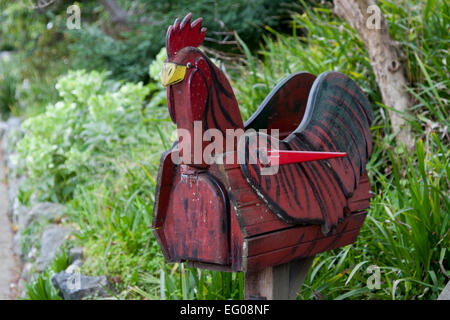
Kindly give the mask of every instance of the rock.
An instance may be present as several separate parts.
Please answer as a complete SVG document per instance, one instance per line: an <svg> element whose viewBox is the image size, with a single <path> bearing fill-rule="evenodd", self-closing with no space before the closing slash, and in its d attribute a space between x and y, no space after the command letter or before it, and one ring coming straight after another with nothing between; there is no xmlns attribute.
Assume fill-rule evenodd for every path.
<svg viewBox="0 0 450 320"><path fill-rule="evenodd" d="M450 281L449 281L439 296L437 300L450 300Z"/></svg>
<svg viewBox="0 0 450 320"><path fill-rule="evenodd" d="M13 151L9 149L10 144L11 146L15 145L18 141L14 141L17 140L20 136L22 131L21 126L22 119L15 117L11 117L7 120L6 124L6 128L4 130L4 138L6 138L2 140L2 145L4 152L9 153Z"/></svg>
<svg viewBox="0 0 450 320"><path fill-rule="evenodd" d="M83 248L81 247L74 247L69 250L69 253L70 261L74 261L74 262L78 260L82 261L83 259Z"/></svg>
<svg viewBox="0 0 450 320"><path fill-rule="evenodd" d="M22 120L18 118L14 117L10 117L6 123L7 128L3 133L3 138L1 139L2 147L4 154L4 162L7 167L9 172L9 176L15 177L17 172L16 173L17 161L18 159L17 154L14 154L14 150L17 144L22 137L24 133L21 127Z"/></svg>
<svg viewBox="0 0 450 320"><path fill-rule="evenodd" d="M9 153L5 158L6 165L10 176L15 177L17 176L17 163L16 159L18 158L17 153Z"/></svg>
<svg viewBox="0 0 450 320"><path fill-rule="evenodd" d="M61 204L46 202L41 203L37 203L21 220L19 216L19 229L22 229L26 227L33 221L54 220L56 217L64 215L66 208Z"/></svg>
<svg viewBox="0 0 450 320"><path fill-rule="evenodd" d="M9 117L9 119L7 121L7 125L9 130L16 129L20 129L21 127L22 120L20 118L14 117Z"/></svg>
<svg viewBox="0 0 450 320"><path fill-rule="evenodd" d="M78 272L76 271L80 269L83 264L83 261L80 259L76 259L66 270L66 272L71 273Z"/></svg>
<svg viewBox="0 0 450 320"><path fill-rule="evenodd" d="M25 298L26 296L26 286L25 286L27 282L25 280L21 279L19 279L18 284L18 298Z"/></svg>
<svg viewBox="0 0 450 320"><path fill-rule="evenodd" d="M60 292L61 297L66 300L80 300L86 297L91 296L97 296L104 297L108 296L108 291L109 285L107 280L105 276L96 277L92 277L81 274L75 272L71 273L64 271L52 276L52 283Z"/></svg>
<svg viewBox="0 0 450 320"><path fill-rule="evenodd" d="M12 221L12 222L17 228L22 230L25 226L25 224L29 210L26 206L22 205L18 199L17 197L12 204L10 209L10 213Z"/></svg>
<svg viewBox="0 0 450 320"><path fill-rule="evenodd" d="M1 140L3 136L6 132L8 127L6 122L0 121L0 140Z"/></svg>
<svg viewBox="0 0 450 320"><path fill-rule="evenodd" d="M12 206L16 200L19 193L19 190L20 186L26 179L25 177L21 177L17 179L11 178L10 174L8 177L8 194L9 202Z"/></svg>
<svg viewBox="0 0 450 320"><path fill-rule="evenodd" d="M36 259L38 252L37 248L33 246L32 246L28 253L27 254L27 260L30 261L34 261Z"/></svg>
<svg viewBox="0 0 450 320"><path fill-rule="evenodd" d="M41 251L39 256L36 262L36 271L41 272L47 268L56 256L60 248L65 241L68 236L73 230L69 228L52 225L45 229L42 233L41 238Z"/></svg>
<svg viewBox="0 0 450 320"><path fill-rule="evenodd" d="M28 262L29 263L25 263L23 267L21 278L22 279L26 282L28 282L30 281L33 269L33 264Z"/></svg>
<svg viewBox="0 0 450 320"><path fill-rule="evenodd" d="M10 204L9 209L9 215L12 220L12 223L18 226L19 221L19 217L25 215L29 212L28 211L27 207L21 204L18 198L15 198L14 201L8 203Z"/></svg>
<svg viewBox="0 0 450 320"><path fill-rule="evenodd" d="M13 242L13 251L18 257L22 257L23 255L21 239L21 235L20 232L18 232L14 235Z"/></svg>

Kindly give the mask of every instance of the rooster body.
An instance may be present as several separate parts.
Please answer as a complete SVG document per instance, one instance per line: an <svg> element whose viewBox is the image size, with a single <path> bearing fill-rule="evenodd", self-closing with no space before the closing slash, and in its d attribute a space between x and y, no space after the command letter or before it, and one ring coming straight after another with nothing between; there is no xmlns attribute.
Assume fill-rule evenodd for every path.
<svg viewBox="0 0 450 320"><path fill-rule="evenodd" d="M172 262L189 261L193 266L230 271L256 271L352 243L356 239L365 217L365 210L369 207L370 187L364 168L371 152L370 124L373 116L369 102L357 85L345 75L335 72L324 73L317 77L308 73L298 73L285 78L268 96L250 119L244 125L232 88L226 77L197 46L203 41L206 30L201 28L201 19L191 23L189 14L182 22L169 27L166 39L167 67L163 82L167 87L169 112L178 129L190 133L189 138L181 135L174 147L163 154L159 172L153 223L154 231L167 261ZM227 163L226 156L238 160L238 149L227 150L227 145L223 142L224 154L215 154L215 159L224 160L209 163L198 154L182 155L180 150L191 150L195 142L195 121L200 121L203 130L214 129L225 136L232 130L279 130L279 139L258 133L259 139L265 139L269 149L275 143L279 150L298 151L346 152L346 157L308 162L284 164L273 175L262 175L260 164L250 161L257 153L258 148L250 142L245 144L246 161ZM174 164L174 154L184 159L181 164ZM207 148L208 142L201 141L200 154Z"/></svg>

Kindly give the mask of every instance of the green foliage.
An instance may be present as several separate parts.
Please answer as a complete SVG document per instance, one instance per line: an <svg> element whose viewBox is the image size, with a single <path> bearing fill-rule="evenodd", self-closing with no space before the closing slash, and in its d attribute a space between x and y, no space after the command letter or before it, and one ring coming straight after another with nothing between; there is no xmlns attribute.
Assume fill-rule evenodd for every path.
<svg viewBox="0 0 450 320"><path fill-rule="evenodd" d="M28 119L24 122L23 127L26 132L25 138L17 145L18 159L22 159L23 170L29 175L29 182L28 187L35 189L39 199L63 202L71 198L76 185L84 182L86 177L91 174L99 176L103 176L110 168L110 161L120 161L114 154L122 154L132 147L137 146L148 138L143 105L144 100L149 90L141 84L121 83L106 80L106 73L75 71L68 74L59 80L56 86L61 99L54 105L49 105L44 113Z"/></svg>
<svg viewBox="0 0 450 320"><path fill-rule="evenodd" d="M16 92L18 84L18 78L14 71L11 67L12 59L8 57L3 59L2 61L0 57L0 120L3 118L7 118L12 112L16 110L18 103L16 97Z"/></svg>
<svg viewBox="0 0 450 320"><path fill-rule="evenodd" d="M371 201L371 208L356 243L345 248L322 254L317 257L300 293L300 298L311 299L319 294L328 299L358 298L381 299L436 299L444 285L449 273L443 270L448 270L450 237L449 228L450 210L448 197L449 183L449 149L439 141L436 135L431 135L425 145L421 140L416 144L417 160L407 155L390 153L392 168L392 174L389 178L384 175L377 176L377 196ZM366 283L371 274L366 271L369 265L375 265L379 268L381 277L380 288L369 289Z"/></svg>
<svg viewBox="0 0 450 320"><path fill-rule="evenodd" d="M69 30L66 25L67 19L67 7L75 2L68 0L57 1L43 10L35 10L29 6L30 1L15 1L0 0L0 50L15 50L20 62L15 67L20 80L25 80L26 87L19 101L21 106L16 110L19 115L32 116L43 112L47 104L53 104L58 100L58 94L54 87L57 78L70 69L108 70L113 78L121 80L146 83L150 81L146 69L164 44L165 38L165 28L177 18L183 18L190 9L195 18L203 16L205 25L209 28L208 37L216 40L204 42L207 46L230 51L236 50L236 45L217 44L217 40L223 40L223 34L216 34L225 31L237 31L253 50L260 41L266 25L278 29L287 26L289 6L298 0L260 0L256 1L236 0L219 3L213 0L189 1L117 1L120 7L129 14L127 28L117 27L103 6L97 1L92 0L74 3L80 6L82 14L81 30Z"/></svg>
<svg viewBox="0 0 450 320"><path fill-rule="evenodd" d="M37 279L28 284L25 285L25 290L26 294L23 299L28 300L62 300L59 295L59 291L54 287L50 279L56 274L67 269L70 264L70 260L67 254L66 250L62 250L61 252L57 254L51 265L43 272L37 276Z"/></svg>
<svg viewBox="0 0 450 320"><path fill-rule="evenodd" d="M293 27L292 36L282 35L269 28L268 29L275 37L266 37L265 47L258 52L265 58L261 61L257 60L249 49L242 43L247 61L244 72L245 76L234 84L238 89L237 95L241 108L241 112L248 118L256 109L271 89L282 79L291 73L306 71L316 75L326 71L333 70L347 74L357 81L371 98L378 97L373 74L368 59L360 59L365 55L365 49L356 32L332 15L332 8L325 8L315 9L304 6L301 11L305 13L293 15Z"/></svg>
<svg viewBox="0 0 450 320"><path fill-rule="evenodd" d="M29 300L62 300L58 292L54 287L51 282L52 272L44 272L39 274L36 280L32 283L26 285L26 296L22 299Z"/></svg>
<svg viewBox="0 0 450 320"><path fill-rule="evenodd" d="M145 33L122 40L117 40L106 34L96 26L89 26L79 30L73 30L69 34L72 43L69 46L72 55L71 64L73 68L93 70L110 70L113 78L129 81L148 81L147 67L151 62L162 45L160 41L153 41L151 36Z"/></svg>
<svg viewBox="0 0 450 320"><path fill-rule="evenodd" d="M214 272L191 268L185 268L183 264L176 264L173 266L169 266L161 268L160 283L160 294L162 299L185 300L216 300L243 299L244 280L243 273Z"/></svg>
<svg viewBox="0 0 450 320"><path fill-rule="evenodd" d="M189 11L193 13L195 18L204 17L204 24L209 30L208 37L216 40L206 41L206 45L226 50L236 50L235 46L218 45L217 41L223 40L223 35L217 35L216 32L235 31L254 49L260 41L266 25L275 28L280 28L285 25L288 17L287 10L289 4L296 2L296 0L278 0L274 1L262 0L253 1L245 0L235 0L218 3L212 0L203 0L195 2L183 0L181 1L117 1L121 8L125 11L131 10L134 14L128 17L128 28L117 28L109 22L110 18L99 4L95 7L95 2L90 1L81 4L83 12L102 12L97 23L87 24L79 30L60 30L67 36L71 58L71 68L94 70L109 70L114 78L129 81L148 81L148 75L146 69L165 42L165 29L177 18L182 19ZM104 22L101 27L99 22Z"/></svg>
<svg viewBox="0 0 450 320"><path fill-rule="evenodd" d="M50 268L54 273L58 273L67 269L70 265L72 261L68 255L66 250L61 250L56 256L53 261L50 267Z"/></svg>
<svg viewBox="0 0 450 320"><path fill-rule="evenodd" d="M264 26L269 26L272 28L278 29L287 24L289 20L288 9L298 0L232 0L224 2L219 2L212 0L206 0L194 2L187 0L180 1L158 1L156 8L154 3L151 4L150 8L158 10L156 14L166 21L164 25L169 25L176 17L183 18L188 11L186 8L195 15L193 17L203 17L204 25L209 29L208 37L218 39L223 39L214 34L214 31L236 31L244 41L252 48L256 48L262 37L264 30ZM207 45L215 45L210 42Z"/></svg>
<svg viewBox="0 0 450 320"><path fill-rule="evenodd" d="M292 36L278 34L267 21L265 45L259 52L262 61L252 54L247 32L262 32L261 23L278 2L257 1L258 7L249 4L250 13L242 9L241 1L232 1L229 6L203 6L207 1L191 4L194 15L203 15L210 31L214 29L215 17L223 17L226 26L238 31L247 61L244 69L233 75L232 83L243 115L247 118L280 80L292 72L307 71L317 74L329 70L336 70L349 75L361 86L374 106L375 117L372 128L374 148L367 168L375 194L365 223L355 244L318 255L299 294L299 299L435 299L449 276L449 209L448 72L446 67L448 51L448 4L443 0L424 2L419 1L379 2L391 28L391 34L406 54L405 61L410 82L409 92L416 98L416 104L407 119L417 137L415 153L408 155L402 146L397 146L373 74L365 48L355 31L336 17L329 6L314 7L301 2L292 19ZM140 38L120 40L107 37L92 26L81 31L90 37L73 34L71 50L87 68L110 69L115 78L142 79L149 70L151 82L147 85L118 82L104 72L73 71L60 78L56 87L58 98L42 113L24 122L25 137L18 145L18 160L22 159L21 168L30 177L20 193L23 203L34 194L39 198L68 203L69 222L79 231L75 243L85 248L86 260L82 271L92 275L105 274L113 284L118 298L175 299L241 299L243 294L243 275L192 269L180 264L166 265L150 229L159 156L162 150L169 148L176 136L167 112L165 90L157 81L163 59L161 24L152 28L143 26ZM151 19L172 19L173 15L184 16L183 2L138 2L135 11L152 12ZM49 281L51 275L47 272L28 289L28 296L45 298L57 296ZM381 277L380 289L367 287L370 265L379 266ZM62 255L55 260L53 269L62 271L67 261ZM19 101L31 96L31 91L22 94L19 89ZM120 1L123 8L130 9L128 2ZM156 59L148 69L149 60L156 55ZM92 9L98 5L88 1ZM43 99L50 99L45 90Z"/></svg>

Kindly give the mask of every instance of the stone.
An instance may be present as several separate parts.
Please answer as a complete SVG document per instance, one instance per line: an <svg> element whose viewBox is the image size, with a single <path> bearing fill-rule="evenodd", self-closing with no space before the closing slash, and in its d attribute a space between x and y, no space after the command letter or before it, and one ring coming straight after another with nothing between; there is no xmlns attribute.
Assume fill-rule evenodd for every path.
<svg viewBox="0 0 450 320"><path fill-rule="evenodd" d="M0 121L0 140L1 140L3 136L6 132L8 128L7 123L2 121Z"/></svg>
<svg viewBox="0 0 450 320"><path fill-rule="evenodd" d="M17 161L14 159L17 159L17 153L9 153L5 156L5 160L6 166L8 169L9 176L13 176L13 177L17 176Z"/></svg>
<svg viewBox="0 0 450 320"><path fill-rule="evenodd" d="M36 271L40 272L44 271L51 263L56 256L60 248L66 240L66 239L70 234L73 230L69 228L54 225L50 225L42 232L41 239L41 248L40 255L36 261Z"/></svg>
<svg viewBox="0 0 450 320"><path fill-rule="evenodd" d="M18 232L14 235L13 242L13 252L17 255L15 256L22 257L23 255L21 239L21 235L20 232Z"/></svg>
<svg viewBox="0 0 450 320"><path fill-rule="evenodd" d="M24 264L21 277L25 282L29 282L31 278L31 276L33 272L33 264L28 262Z"/></svg>
<svg viewBox="0 0 450 320"><path fill-rule="evenodd" d="M19 225L19 220L26 216L28 213L29 209L25 206L21 204L18 198L15 198L14 201L10 202L9 215L12 221L12 223L18 227Z"/></svg>
<svg viewBox="0 0 450 320"><path fill-rule="evenodd" d="M76 272L72 273L62 271L52 277L52 282L55 288L59 290L62 298L66 300L80 300L87 297L92 296L104 297L108 296L109 285L107 280L105 276L93 277L87 276Z"/></svg>
<svg viewBox="0 0 450 320"><path fill-rule="evenodd" d="M18 140L22 132L21 125L22 120L20 118L14 117L10 117L6 122L6 127L4 130L4 134L3 132L4 139L2 139L2 147L4 152L9 153L13 151L9 149L10 144L11 146L15 145L18 141L12 141L14 140Z"/></svg>
<svg viewBox="0 0 450 320"><path fill-rule="evenodd" d="M9 119L7 121L7 125L9 130L16 129L20 129L21 127L22 120L20 118L16 117L9 117Z"/></svg>
<svg viewBox="0 0 450 320"><path fill-rule="evenodd" d="M69 250L69 253L70 261L74 261L74 262L78 260L83 260L83 248L81 247L74 247Z"/></svg>
<svg viewBox="0 0 450 320"><path fill-rule="evenodd" d="M36 221L41 221L46 220L53 221L56 217L64 215L66 210L65 206L60 204L47 202L38 203L32 207L32 209L24 216L22 220L19 217L19 229L22 229L28 226L31 222Z"/></svg>
<svg viewBox="0 0 450 320"><path fill-rule="evenodd" d="M77 272L75 271L80 269L83 264L83 261L80 259L76 259L78 260L73 261L70 266L66 269L66 272L71 273Z"/></svg>
<svg viewBox="0 0 450 320"><path fill-rule="evenodd" d="M24 177L23 176L17 179L13 178L12 179L10 175L8 177L8 194L9 202L11 205L12 206L16 200L16 198L18 202L17 196L18 197L20 185L24 182L25 182L26 178Z"/></svg>
<svg viewBox="0 0 450 320"><path fill-rule="evenodd" d="M439 296L437 300L450 300L450 281L449 281Z"/></svg>
<svg viewBox="0 0 450 320"><path fill-rule="evenodd" d="M34 246L32 246L30 250L28 252L26 257L27 259L27 261L34 261L36 258L38 254L38 251L36 247Z"/></svg>
<svg viewBox="0 0 450 320"><path fill-rule="evenodd" d="M26 296L26 281L22 279L19 279L18 284L18 290L17 288L18 294L18 298L25 298Z"/></svg>
<svg viewBox="0 0 450 320"><path fill-rule="evenodd" d="M16 198L13 203L10 210L11 214L11 218L13 225L15 225L16 229L22 231L26 226L28 219L27 217L29 213L29 208L28 208L20 203L18 199Z"/></svg>

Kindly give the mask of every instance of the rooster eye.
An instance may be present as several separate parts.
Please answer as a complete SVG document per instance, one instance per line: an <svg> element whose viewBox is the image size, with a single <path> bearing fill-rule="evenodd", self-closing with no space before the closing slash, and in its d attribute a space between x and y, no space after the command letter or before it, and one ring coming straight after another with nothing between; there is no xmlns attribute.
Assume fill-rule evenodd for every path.
<svg viewBox="0 0 450 320"><path fill-rule="evenodd" d="M191 66L192 66L190 62L189 61L186 65L187 68L191 68Z"/></svg>

